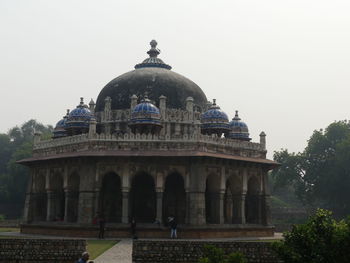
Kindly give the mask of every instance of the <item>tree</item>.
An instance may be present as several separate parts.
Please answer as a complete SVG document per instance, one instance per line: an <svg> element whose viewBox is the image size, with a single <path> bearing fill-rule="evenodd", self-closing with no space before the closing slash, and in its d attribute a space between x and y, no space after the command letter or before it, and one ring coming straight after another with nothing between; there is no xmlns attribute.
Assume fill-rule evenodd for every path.
<svg viewBox="0 0 350 263"><path fill-rule="evenodd" d="M284 233L284 240L272 244L272 248L285 263L329 263L333 262L342 263L346 263L350 262L350 255L349 251L350 243L350 220L345 220L337 221L332 218L332 214L330 211L319 209L314 216L310 217L307 223L299 225L294 225L291 231Z"/></svg>
<svg viewBox="0 0 350 263"><path fill-rule="evenodd" d="M272 172L272 176L274 183L274 188L278 189L288 186L292 186L296 195L303 204L311 206L315 205L333 210L339 216L344 216L350 213L350 191L346 190L350 188L350 133L349 124L345 121L331 123L325 130L317 130L312 134L304 151L300 153L290 153L286 150L282 150L274 153L274 160L281 163L281 167Z"/></svg>
<svg viewBox="0 0 350 263"><path fill-rule="evenodd" d="M13 204L24 204L25 193L28 176L28 172L26 168L16 163L16 161L32 156L33 136L35 131L43 132L43 136L50 137L53 129L52 126L46 126L34 120L30 120L18 127L11 128L7 134L0 134L0 199L2 203Z"/></svg>

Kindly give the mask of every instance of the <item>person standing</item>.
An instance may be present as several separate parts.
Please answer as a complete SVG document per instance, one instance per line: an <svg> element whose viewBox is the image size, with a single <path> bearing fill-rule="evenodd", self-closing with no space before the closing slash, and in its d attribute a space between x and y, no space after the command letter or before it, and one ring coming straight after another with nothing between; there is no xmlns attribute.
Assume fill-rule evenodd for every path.
<svg viewBox="0 0 350 263"><path fill-rule="evenodd" d="M105 224L106 222L103 216L104 215L101 215L98 220L99 228L99 239L104 239L105 228Z"/></svg>
<svg viewBox="0 0 350 263"><path fill-rule="evenodd" d="M171 234L171 238L177 238L177 223L175 218L174 216L170 222Z"/></svg>

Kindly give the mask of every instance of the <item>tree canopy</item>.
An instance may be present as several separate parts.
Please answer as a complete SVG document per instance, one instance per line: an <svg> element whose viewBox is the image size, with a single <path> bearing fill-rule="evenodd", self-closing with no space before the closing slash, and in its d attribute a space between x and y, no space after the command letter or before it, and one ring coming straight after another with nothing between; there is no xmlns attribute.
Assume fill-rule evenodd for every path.
<svg viewBox="0 0 350 263"><path fill-rule="evenodd" d="M274 160L282 164L280 167L272 172L273 184L275 189L292 186L298 198L305 205L315 205L335 211L336 215L343 216L350 213L350 129L348 121L339 121L331 124L324 130L316 130L309 139L307 146L303 152L295 153L291 153L285 149L275 152L274 156Z"/></svg>
<svg viewBox="0 0 350 263"><path fill-rule="evenodd" d="M46 126L34 120L29 120L20 126L13 127L6 133L1 133L0 136L0 198L1 202L9 204L14 203L20 203L24 204L25 193L28 176L28 170L15 162L24 158L30 157L32 153L33 139L34 132L37 131L41 132L46 137L50 136L53 129L50 125Z"/></svg>
<svg viewBox="0 0 350 263"><path fill-rule="evenodd" d="M284 240L272 244L273 249L277 252L278 256L286 263L327 263L331 262L344 263L350 262L350 255L349 251L350 243L350 223L349 219L337 221L332 218L332 213L329 211L320 209L304 224L294 225L291 231L283 234Z"/></svg>

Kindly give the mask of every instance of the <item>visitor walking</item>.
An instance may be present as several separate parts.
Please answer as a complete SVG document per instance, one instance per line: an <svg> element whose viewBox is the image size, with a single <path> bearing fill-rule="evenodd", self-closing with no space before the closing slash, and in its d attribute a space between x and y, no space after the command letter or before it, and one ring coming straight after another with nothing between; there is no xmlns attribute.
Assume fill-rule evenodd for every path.
<svg viewBox="0 0 350 263"><path fill-rule="evenodd" d="M75 263L87 263L89 259L89 253L85 251L85 252L82 253L82 257ZM93 261L90 261L90 263L93 263Z"/></svg>
<svg viewBox="0 0 350 263"><path fill-rule="evenodd" d="M132 218L130 228L131 226L131 231L132 237L133 239L137 239L136 232L136 222L135 218Z"/></svg>
<svg viewBox="0 0 350 263"><path fill-rule="evenodd" d="M177 223L174 217L171 217L170 223L171 233L171 238L177 238Z"/></svg>
<svg viewBox="0 0 350 263"><path fill-rule="evenodd" d="M105 228L105 224L106 222L103 215L102 215L98 218L99 230L99 239L104 239Z"/></svg>

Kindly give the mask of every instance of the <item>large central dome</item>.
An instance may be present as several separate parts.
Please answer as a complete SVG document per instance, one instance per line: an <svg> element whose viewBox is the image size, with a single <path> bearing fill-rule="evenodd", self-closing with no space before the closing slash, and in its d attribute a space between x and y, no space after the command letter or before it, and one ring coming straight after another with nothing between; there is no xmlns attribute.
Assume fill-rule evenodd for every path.
<svg viewBox="0 0 350 263"><path fill-rule="evenodd" d="M96 106L96 111L103 111L106 96L112 98L112 110L119 109L125 109L130 108L130 97L135 94L140 98L147 92L149 99L153 101L157 104L159 103L159 98L162 94L167 97L167 108L181 108L185 110L186 98L191 96L194 100L194 104L198 106L202 109L206 108L207 99L204 93L199 86L187 78L175 72L171 71L171 67L158 58L160 51L156 48L157 42L153 40L151 42L151 49L147 52L150 57L146 59L141 63L136 65L134 70L126 73L114 79L105 86L100 93L97 99Z"/></svg>

